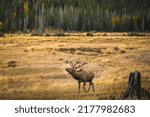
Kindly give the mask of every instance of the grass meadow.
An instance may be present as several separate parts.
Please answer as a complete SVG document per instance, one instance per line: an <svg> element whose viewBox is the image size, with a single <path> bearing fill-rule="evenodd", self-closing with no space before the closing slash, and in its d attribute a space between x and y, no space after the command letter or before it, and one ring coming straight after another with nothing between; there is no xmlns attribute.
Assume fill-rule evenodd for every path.
<svg viewBox="0 0 150 117"><path fill-rule="evenodd" d="M75 99L80 100L88 100L111 99L121 99L122 94L124 93L127 87L128 77L131 71L138 70L141 72L142 78L142 87L150 92L150 37L149 33L144 36L130 36L125 33L94 33L90 36L87 36L86 33L70 33L65 36L32 36L28 34L17 35L13 34L8 34L4 37L0 37L0 99L49 99L65 100L67 99L71 100ZM90 93L85 93L81 87L81 94L78 94L78 85L77 81L72 78L65 70L65 68L70 67L69 61L75 61L79 59L84 62L89 63L82 68L85 69L90 69L95 73L95 77L93 81L95 85L96 91L94 94L91 89Z"/></svg>

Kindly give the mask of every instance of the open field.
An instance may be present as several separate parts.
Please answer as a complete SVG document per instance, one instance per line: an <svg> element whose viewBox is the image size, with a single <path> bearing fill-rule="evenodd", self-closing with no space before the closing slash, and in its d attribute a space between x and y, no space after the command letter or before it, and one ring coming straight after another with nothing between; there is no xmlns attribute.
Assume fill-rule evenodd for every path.
<svg viewBox="0 0 150 117"><path fill-rule="evenodd" d="M131 71L138 70L142 73L142 87L150 92L150 36L128 36L123 33L118 33L98 34L94 34L94 36L87 36L83 33L84 34L71 34L73 35L59 37L55 36L44 36L16 35L9 35L0 38L0 99L120 99L121 95L125 91L127 87L128 77ZM96 75L93 81L95 85L96 91L94 94L91 89L89 94L84 93L82 87L81 94L77 94L78 84L65 70L65 68L70 67L68 62L79 59L84 62L89 63L83 68L93 70Z"/></svg>

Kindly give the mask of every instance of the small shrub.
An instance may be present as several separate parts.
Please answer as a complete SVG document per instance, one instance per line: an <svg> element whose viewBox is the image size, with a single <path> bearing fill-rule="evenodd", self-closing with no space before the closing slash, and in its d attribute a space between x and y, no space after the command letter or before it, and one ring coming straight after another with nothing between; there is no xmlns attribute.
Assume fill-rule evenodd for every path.
<svg viewBox="0 0 150 117"><path fill-rule="evenodd" d="M123 36L127 36L124 32L122 35Z"/></svg>
<svg viewBox="0 0 150 117"><path fill-rule="evenodd" d="M8 63L8 67L16 67L16 61L11 61L9 62Z"/></svg>
<svg viewBox="0 0 150 117"><path fill-rule="evenodd" d="M125 53L125 50L121 50L120 53L123 53L121 54Z"/></svg>
<svg viewBox="0 0 150 117"><path fill-rule="evenodd" d="M24 50L24 52L28 52L28 50Z"/></svg>
<svg viewBox="0 0 150 117"><path fill-rule="evenodd" d="M31 47L31 51L34 51L36 49L32 48Z"/></svg>
<svg viewBox="0 0 150 117"><path fill-rule="evenodd" d="M66 63L70 63L67 59Z"/></svg>
<svg viewBox="0 0 150 117"><path fill-rule="evenodd" d="M121 48L117 47L112 48L116 51L121 50L119 49Z"/></svg>
<svg viewBox="0 0 150 117"><path fill-rule="evenodd" d="M112 52L107 52L107 54L112 54Z"/></svg>
<svg viewBox="0 0 150 117"><path fill-rule="evenodd" d="M36 30L32 31L31 37L32 36L41 36L45 35L41 32L35 31Z"/></svg>
<svg viewBox="0 0 150 117"><path fill-rule="evenodd" d="M126 35L131 36L146 36L146 34L144 33L134 32L130 32Z"/></svg>
<svg viewBox="0 0 150 117"><path fill-rule="evenodd" d="M45 34L43 35L45 36L51 36L51 35L47 33Z"/></svg>
<svg viewBox="0 0 150 117"><path fill-rule="evenodd" d="M105 34L104 32L103 36L107 36L106 32Z"/></svg>
<svg viewBox="0 0 150 117"><path fill-rule="evenodd" d="M93 36L93 34L89 32L88 33L87 31L86 36Z"/></svg>
<svg viewBox="0 0 150 117"><path fill-rule="evenodd" d="M51 53L54 55L57 53L55 52Z"/></svg>
<svg viewBox="0 0 150 117"><path fill-rule="evenodd" d="M64 59L63 58L59 58L60 61Z"/></svg>

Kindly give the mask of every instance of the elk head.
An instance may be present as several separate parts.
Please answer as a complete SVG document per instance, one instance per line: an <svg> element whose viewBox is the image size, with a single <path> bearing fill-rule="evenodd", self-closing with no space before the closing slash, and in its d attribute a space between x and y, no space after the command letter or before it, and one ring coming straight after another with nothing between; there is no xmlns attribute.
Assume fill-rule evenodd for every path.
<svg viewBox="0 0 150 117"><path fill-rule="evenodd" d="M72 62L70 62L70 68L66 68L66 71L70 74L72 75L73 73L79 71L78 69L85 65L86 64L88 63L83 62L85 63L83 63L78 60L74 63ZM80 68L80 70L81 70L81 69Z"/></svg>

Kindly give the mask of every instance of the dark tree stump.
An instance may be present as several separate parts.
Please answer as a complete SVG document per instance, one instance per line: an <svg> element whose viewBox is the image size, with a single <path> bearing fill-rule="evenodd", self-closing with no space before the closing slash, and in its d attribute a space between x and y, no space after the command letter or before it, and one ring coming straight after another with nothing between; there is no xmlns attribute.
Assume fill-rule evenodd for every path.
<svg viewBox="0 0 150 117"><path fill-rule="evenodd" d="M131 71L128 82L128 86L126 91L122 97L121 99L133 100L134 99L149 100L150 100L150 91L147 90L141 87L141 73L139 71L136 71L132 73Z"/></svg>
<svg viewBox="0 0 150 117"><path fill-rule="evenodd" d="M138 71L134 71L136 72L131 72L128 80L128 86L126 91L123 97L123 99L140 99L141 95L141 73Z"/></svg>

